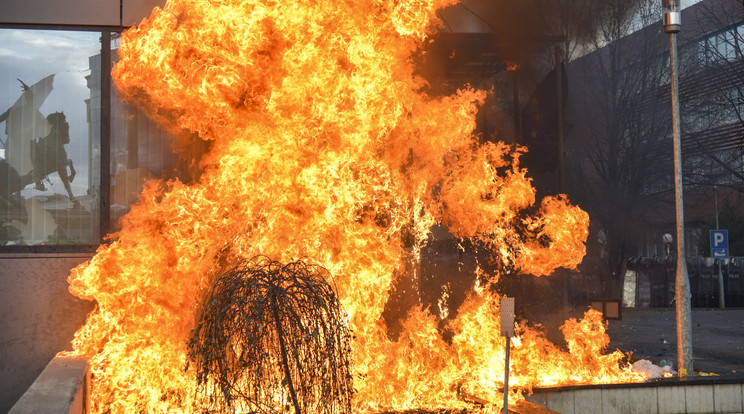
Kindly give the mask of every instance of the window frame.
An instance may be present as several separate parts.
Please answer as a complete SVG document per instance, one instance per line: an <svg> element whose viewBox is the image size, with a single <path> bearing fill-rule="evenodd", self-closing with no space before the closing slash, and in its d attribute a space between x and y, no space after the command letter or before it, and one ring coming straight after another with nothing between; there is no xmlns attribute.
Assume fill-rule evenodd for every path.
<svg viewBox="0 0 744 414"><path fill-rule="evenodd" d="M101 50L101 98L100 163L100 170L99 229L98 242L94 244L51 244L29 245L0 245L0 254L23 254L76 253L93 253L103 244L108 243L112 240L108 235L110 231L110 165L111 115L112 83L111 71L113 63L111 46L114 39L129 27L121 26L54 25L44 24L14 24L0 23L0 29L48 30L98 32L100 36Z"/></svg>

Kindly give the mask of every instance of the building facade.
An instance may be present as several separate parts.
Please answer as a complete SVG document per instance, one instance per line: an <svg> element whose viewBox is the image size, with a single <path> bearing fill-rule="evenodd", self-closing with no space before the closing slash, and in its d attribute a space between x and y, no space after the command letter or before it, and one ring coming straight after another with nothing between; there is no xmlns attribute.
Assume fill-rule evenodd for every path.
<svg viewBox="0 0 744 414"><path fill-rule="evenodd" d="M629 264L635 269L639 263L654 263L661 267L674 260L676 225L673 164L669 38L662 28L660 3L645 14L646 24L641 30L620 31L595 50L567 64L569 95L566 113L565 166L568 194L589 212L592 219L589 255L609 264L607 271L620 288ZM730 255L743 256L742 233L744 174L742 159L744 144L744 58L744 6L740 1L704 0L683 10L681 31L678 35L678 55L684 191L685 247L694 290L701 275L714 269L709 246L709 229L729 229Z"/></svg>
<svg viewBox="0 0 744 414"><path fill-rule="evenodd" d="M674 186L672 160L669 42L660 20L567 64L569 95L566 118L569 126L566 138L567 174L571 177L569 192L589 209L590 214L611 238L619 232L626 245L613 247L625 249L624 257L666 255L663 234L674 234L675 222L673 196ZM742 152L744 141L743 92L744 88L744 7L739 1L704 0L682 11L683 25L678 37L680 101L682 123L685 217L688 227L686 250L688 256L698 256L707 249L707 234L701 234L715 219L715 195L721 211L726 204L736 204L744 183Z"/></svg>
<svg viewBox="0 0 744 414"><path fill-rule="evenodd" d="M69 348L74 332L80 327L95 304L73 297L67 290L67 278L72 268L89 259L108 234L116 230L116 221L136 198L145 179L155 177L189 179L182 173L184 161L172 153L166 136L135 109L129 108L118 99L110 75L121 31L148 16L154 7L164 5L165 0L84 0L53 2L38 0L4 0L0 16L0 203L0 329L4 332L0 341L0 412L7 412L57 352Z"/></svg>

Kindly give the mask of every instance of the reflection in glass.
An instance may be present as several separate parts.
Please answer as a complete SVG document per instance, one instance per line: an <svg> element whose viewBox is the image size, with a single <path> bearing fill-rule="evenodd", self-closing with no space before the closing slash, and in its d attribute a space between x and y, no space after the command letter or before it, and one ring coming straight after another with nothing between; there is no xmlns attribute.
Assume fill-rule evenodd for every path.
<svg viewBox="0 0 744 414"><path fill-rule="evenodd" d="M168 133L148 117L148 111L140 108L133 104L122 102L116 94L116 88L112 88L111 111L110 163L110 229L115 231L120 229L120 220L137 200L145 184L151 180L178 180L188 184L198 179L199 175L198 159L207 151L209 144L193 134L183 131L180 139ZM118 39L112 42L113 52L112 58L117 61Z"/></svg>
<svg viewBox="0 0 744 414"><path fill-rule="evenodd" d="M90 75L93 67L100 66L100 32L89 32L0 29L0 120L0 245L81 244L95 244L99 243L100 177L100 80Z"/></svg>

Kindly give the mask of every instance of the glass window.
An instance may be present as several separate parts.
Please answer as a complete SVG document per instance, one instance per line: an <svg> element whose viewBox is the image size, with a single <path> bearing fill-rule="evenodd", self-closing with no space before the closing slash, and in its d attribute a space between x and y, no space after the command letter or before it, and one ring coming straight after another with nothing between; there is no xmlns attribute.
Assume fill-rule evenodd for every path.
<svg viewBox="0 0 744 414"><path fill-rule="evenodd" d="M148 112L134 104L122 102L116 93L116 88L112 88L111 111L110 166L110 216L109 229L115 231L120 229L119 219L129 211L130 207L137 199L147 181L155 179L164 180L176 179L190 184L199 178L198 161L208 148L209 143L202 140L195 135L189 135L184 131L184 136L177 139L166 132L147 116ZM112 43L112 60L118 61L117 51L120 39L114 39Z"/></svg>
<svg viewBox="0 0 744 414"><path fill-rule="evenodd" d="M11 29L0 29L0 159L0 245L86 245L100 242L100 91L100 75L101 32Z"/></svg>
<svg viewBox="0 0 744 414"><path fill-rule="evenodd" d="M718 52L718 56L719 60L732 61L736 59L736 41L735 34L733 30L728 30L716 36Z"/></svg>
<svg viewBox="0 0 744 414"><path fill-rule="evenodd" d="M721 123L725 123L738 121L740 112L738 104L740 100L739 91L737 88L732 88L724 92L722 99L721 116Z"/></svg>
<svg viewBox="0 0 744 414"><path fill-rule="evenodd" d="M679 55L678 63L681 77L687 74L692 74L699 70L698 51L699 44L690 42L684 45L679 48Z"/></svg>
<svg viewBox="0 0 744 414"><path fill-rule="evenodd" d="M701 66L706 66L709 62L709 54L708 50L709 40L706 38L698 42L698 48L697 46L698 54L698 61Z"/></svg>
<svg viewBox="0 0 744 414"><path fill-rule="evenodd" d="M666 55L660 58L657 58L658 66L657 72L658 74L658 86L668 85L671 81L670 56Z"/></svg>

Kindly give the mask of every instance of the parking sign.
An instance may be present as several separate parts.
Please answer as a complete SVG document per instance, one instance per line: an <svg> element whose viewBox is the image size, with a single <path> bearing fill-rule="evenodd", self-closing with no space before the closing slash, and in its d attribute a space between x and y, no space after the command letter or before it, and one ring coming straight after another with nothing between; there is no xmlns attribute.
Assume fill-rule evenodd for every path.
<svg viewBox="0 0 744 414"><path fill-rule="evenodd" d="M710 230L710 237L711 257L716 258L725 258L729 257L729 252L728 235L727 230Z"/></svg>

